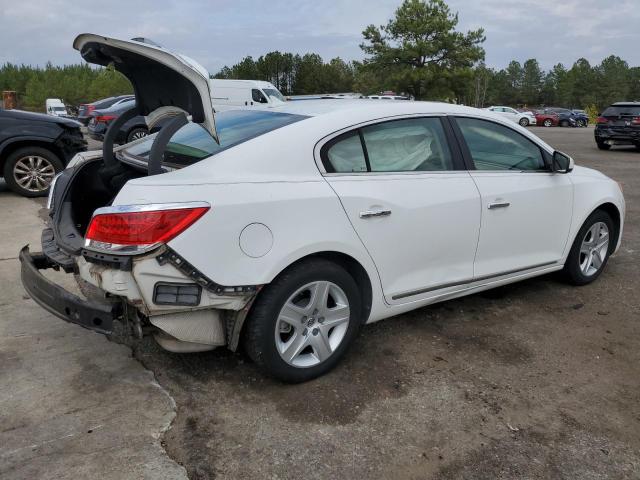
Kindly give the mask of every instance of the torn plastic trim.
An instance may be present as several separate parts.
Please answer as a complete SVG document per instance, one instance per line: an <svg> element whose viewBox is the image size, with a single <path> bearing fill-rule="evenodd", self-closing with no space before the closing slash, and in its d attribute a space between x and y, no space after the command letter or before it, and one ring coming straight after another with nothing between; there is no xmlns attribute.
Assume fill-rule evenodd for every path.
<svg viewBox="0 0 640 480"><path fill-rule="evenodd" d="M212 292L219 295L229 296L253 294L257 293L261 285L227 286L219 284L215 282L202 273L195 267L169 247L167 246L164 252L160 253L156 258L157 262L161 265L168 263L172 265L182 273L203 287Z"/></svg>

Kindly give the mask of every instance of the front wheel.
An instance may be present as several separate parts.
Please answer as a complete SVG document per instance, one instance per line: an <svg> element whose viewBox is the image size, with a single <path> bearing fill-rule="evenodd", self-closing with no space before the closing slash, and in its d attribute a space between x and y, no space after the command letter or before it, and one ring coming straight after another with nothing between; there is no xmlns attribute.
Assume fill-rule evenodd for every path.
<svg viewBox="0 0 640 480"><path fill-rule="evenodd" d="M519 124L523 127L527 127L529 124L529 120L526 118L522 118L521 120L520 118Z"/></svg>
<svg viewBox="0 0 640 480"><path fill-rule="evenodd" d="M547 120L544 120L543 125L546 127L552 127L553 125L553 121L549 119L545 119Z"/></svg>
<svg viewBox="0 0 640 480"><path fill-rule="evenodd" d="M597 145L598 149L603 150L610 150L611 146L611 145L601 142L597 142Z"/></svg>
<svg viewBox="0 0 640 480"><path fill-rule="evenodd" d="M584 223L575 239L564 267L564 272L569 281L575 285L585 285L591 283L599 277L607 263L610 254L614 247L614 224L609 214L601 210L596 210Z"/></svg>
<svg viewBox="0 0 640 480"><path fill-rule="evenodd" d="M286 382L295 383L307 381L326 373L336 365L354 339L361 323L361 297L355 280L339 265L323 259L312 259L295 265L284 272L262 290L252 309L244 334L244 346L247 353L263 372Z"/></svg>
<svg viewBox="0 0 640 480"><path fill-rule="evenodd" d="M586 120L582 119L578 119L576 123L577 125L577 127L586 127L587 125L587 124Z"/></svg>
<svg viewBox="0 0 640 480"><path fill-rule="evenodd" d="M23 147L11 153L8 157L4 166L4 179L10 189L23 196L32 197L45 196L48 192L52 181L57 173L63 170L64 166L58 157L50 151L43 148L42 147Z"/></svg>

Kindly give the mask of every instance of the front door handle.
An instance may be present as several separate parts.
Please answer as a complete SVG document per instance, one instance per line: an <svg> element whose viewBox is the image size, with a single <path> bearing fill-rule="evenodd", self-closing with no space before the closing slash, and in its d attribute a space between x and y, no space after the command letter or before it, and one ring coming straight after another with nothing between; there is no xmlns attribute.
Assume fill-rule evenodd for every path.
<svg viewBox="0 0 640 480"><path fill-rule="evenodd" d="M359 214L360 218L364 218L383 217L391 215L391 210L379 210L371 211L367 210L369 211L364 211Z"/></svg>
<svg viewBox="0 0 640 480"><path fill-rule="evenodd" d="M496 203L492 203L488 204L488 209L495 209L502 208L506 208L510 206L510 203L508 202L494 202Z"/></svg>

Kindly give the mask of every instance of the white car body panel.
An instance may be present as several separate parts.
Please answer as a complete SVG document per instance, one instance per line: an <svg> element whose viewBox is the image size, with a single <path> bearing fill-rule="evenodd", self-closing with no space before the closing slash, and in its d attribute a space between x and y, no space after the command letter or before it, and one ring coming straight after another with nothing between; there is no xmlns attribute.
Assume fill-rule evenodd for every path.
<svg viewBox="0 0 640 480"><path fill-rule="evenodd" d="M561 260L568 239L573 205L573 186L568 175L537 172L504 172L472 171L471 175L478 187L482 200L482 226L476 255L474 272L476 277L482 277L517 270L531 266L544 265ZM490 208L491 205L504 203L510 204L505 208Z"/></svg>
<svg viewBox="0 0 640 480"><path fill-rule="evenodd" d="M387 303L404 303L398 297L417 289L427 289L447 284L453 284L473 277L473 264L480 226L480 198L473 181L467 172L456 171L417 174L349 175L329 176L327 180L340 198L352 225L377 265ZM392 211L388 217L370 218L360 218L360 212L382 210ZM456 222L443 222L442 218L455 218Z"/></svg>
<svg viewBox="0 0 640 480"><path fill-rule="evenodd" d="M623 213L625 204L617 184L603 175L577 167L569 174L494 173L468 172L381 175L339 176L324 175L315 152L332 135L361 124L407 116L434 115L455 115L489 119L513 128L550 153L554 150L526 129L487 111L447 104L419 102L369 102L342 100L325 100L314 102L292 102L281 108L283 112L313 115L311 117L252 139L179 171L130 180L114 199L114 205L199 201L210 202L212 209L184 232L167 245L215 282L224 285L265 285L296 260L320 252L338 252L353 258L365 269L372 286L372 304L368 322L380 320L421 306L561 269L569 248L584 219L598 206L609 201ZM262 256L249 256L241 249L241 233L252 224L264 224L272 234L272 244ZM366 223L353 216L362 208L374 206L381 201L392 203L393 215ZM507 221L487 214L505 214L488 210L487 203L507 194L515 208ZM393 237L403 229L414 229L416 240ZM419 196L420 189L408 186L413 183L424 182L430 195ZM436 247L426 248L420 258L420 243L434 238ZM518 242L518 249L500 250L508 240ZM394 299L397 294L416 289L417 294ZM380 225L380 238L376 238L376 225ZM430 235L434 225L442 231ZM531 235L522 241L521 232ZM382 289L388 279L388 292Z"/></svg>

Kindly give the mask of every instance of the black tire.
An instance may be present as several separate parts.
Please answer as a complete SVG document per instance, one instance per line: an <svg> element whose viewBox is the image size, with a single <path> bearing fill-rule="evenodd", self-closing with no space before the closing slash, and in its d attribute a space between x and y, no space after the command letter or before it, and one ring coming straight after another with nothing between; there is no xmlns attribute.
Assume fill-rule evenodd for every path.
<svg viewBox="0 0 640 480"><path fill-rule="evenodd" d="M586 121L582 119L578 119L576 123L577 125L577 127L585 127L587 126L587 122Z"/></svg>
<svg viewBox="0 0 640 480"><path fill-rule="evenodd" d="M243 332L243 341L245 350L249 356L264 373L288 383L298 383L310 380L328 372L337 364L355 338L362 323L362 313L361 297L357 284L351 275L339 265L324 259L309 259L287 269L261 291L251 311ZM295 292L308 284L317 281L328 281L338 286L345 293L349 303L349 324L337 348L322 362L316 365L307 367L297 367L286 362L281 356L276 345L276 327L281 309ZM300 327L307 331L307 327ZM299 351L304 352L307 347Z"/></svg>
<svg viewBox="0 0 640 480"><path fill-rule="evenodd" d="M129 143L140 138L146 137L148 134L148 130L145 128L141 127L137 127L130 130L127 135L126 143Z"/></svg>
<svg viewBox="0 0 640 480"><path fill-rule="evenodd" d="M546 127L552 127L553 125L553 121L549 119L545 119L543 122L543 126Z"/></svg>
<svg viewBox="0 0 640 480"><path fill-rule="evenodd" d="M615 247L617 230L611 217L608 213L602 210L596 210L587 219L582 226L575 238L563 270L566 279L571 283L578 286L586 285L593 282L599 277L606 266L610 255ZM582 243L590 229L598 222L606 224L609 234L609 242L605 257L599 269L594 273L588 276L584 274L580 267L583 254L581 250Z"/></svg>
<svg viewBox="0 0 640 480"><path fill-rule="evenodd" d="M525 127L529 126L529 120L526 118L521 118L519 122L519 124L523 127Z"/></svg>
<svg viewBox="0 0 640 480"><path fill-rule="evenodd" d="M601 142L597 142L597 145L598 149L607 151L611 149L611 145Z"/></svg>
<svg viewBox="0 0 640 480"><path fill-rule="evenodd" d="M57 155L45 148L33 146L20 148L10 154L7 158L4 165L3 175L6 183L11 190L20 195L27 197L34 197L45 196L48 194L51 181L55 175L64 169L64 165ZM42 167L38 170L44 172L38 181L46 184L46 188L39 188L39 183L33 183L32 189L19 183L25 177L17 177L21 172L15 168L17 164L25 165L25 162L30 162L29 158L40 159L43 165L47 165L47 167Z"/></svg>

